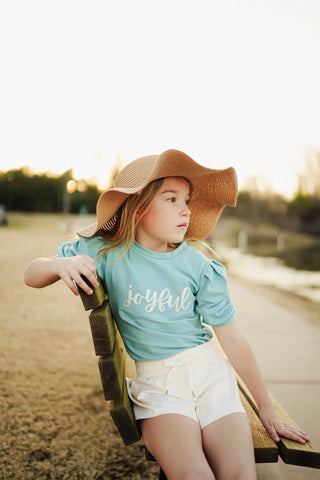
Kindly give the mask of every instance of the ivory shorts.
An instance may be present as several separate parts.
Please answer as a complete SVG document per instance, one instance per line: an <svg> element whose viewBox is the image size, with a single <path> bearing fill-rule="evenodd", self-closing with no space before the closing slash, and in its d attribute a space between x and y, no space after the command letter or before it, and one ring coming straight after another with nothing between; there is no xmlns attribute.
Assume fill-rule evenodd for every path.
<svg viewBox="0 0 320 480"><path fill-rule="evenodd" d="M162 360L142 362L136 362L137 372L137 378L127 378L128 393L134 405L134 413L137 420L165 414L181 414L191 418L199 423L201 429L220 418L233 413L244 411L239 395L238 387L233 370L228 360L214 339L204 344L182 352L172 357Z"/></svg>

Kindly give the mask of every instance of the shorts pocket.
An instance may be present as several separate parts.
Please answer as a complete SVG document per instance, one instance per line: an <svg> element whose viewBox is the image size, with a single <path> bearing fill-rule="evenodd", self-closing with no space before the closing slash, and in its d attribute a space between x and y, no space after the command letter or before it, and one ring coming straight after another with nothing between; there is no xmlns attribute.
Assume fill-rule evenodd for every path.
<svg viewBox="0 0 320 480"><path fill-rule="evenodd" d="M165 378L161 377L144 378L140 378L126 378L128 393L130 398L135 405L142 407L151 407L155 398L155 397L164 396L166 395L165 388Z"/></svg>

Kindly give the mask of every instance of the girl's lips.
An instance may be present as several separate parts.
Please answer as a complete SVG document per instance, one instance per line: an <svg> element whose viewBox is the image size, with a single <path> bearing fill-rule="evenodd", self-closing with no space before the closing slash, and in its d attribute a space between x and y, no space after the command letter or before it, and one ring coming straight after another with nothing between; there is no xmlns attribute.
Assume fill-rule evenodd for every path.
<svg viewBox="0 0 320 480"><path fill-rule="evenodd" d="M184 224L179 224L178 227L181 227L185 228L189 225L186 223L182 223Z"/></svg>

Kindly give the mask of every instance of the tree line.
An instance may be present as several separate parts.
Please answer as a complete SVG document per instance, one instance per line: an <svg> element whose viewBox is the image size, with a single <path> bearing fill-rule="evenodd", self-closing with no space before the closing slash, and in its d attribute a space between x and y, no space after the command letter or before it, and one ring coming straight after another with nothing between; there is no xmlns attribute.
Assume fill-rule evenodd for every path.
<svg viewBox="0 0 320 480"><path fill-rule="evenodd" d="M258 225L262 223L271 224L281 229L316 235L320 233L320 196L303 193L299 190L290 201L289 200L275 193L270 193L262 195L256 192L244 191L240 191L238 196L237 209L225 209L224 215L229 216L234 216L248 221L253 225Z"/></svg>
<svg viewBox="0 0 320 480"><path fill-rule="evenodd" d="M59 176L50 176L46 174L36 174L32 175L24 168L19 169L15 169L5 172L0 172L0 204L4 204L8 211L37 212L60 212L67 211L71 213L78 213L81 209L91 213L95 211L96 202L101 192L96 185L89 184L84 180L74 183L72 170L68 170ZM72 184L72 190L69 190L68 185ZM82 188L77 188L78 183Z"/></svg>
<svg viewBox="0 0 320 480"><path fill-rule="evenodd" d="M0 204L4 205L8 211L37 212L60 212L77 213L84 212L91 213L95 212L96 203L101 192L98 187L83 180L77 182L73 180L72 169L59 176L49 176L45 174L38 174L32 175L24 168L0 172ZM285 229L308 233L316 235L320 233L320 191L316 188L312 190L301 187L307 182L301 182L300 186L293 199L288 200L275 193L262 194L256 191L239 191L237 209L225 208L223 216L235 216L256 225L260 223L269 223Z"/></svg>

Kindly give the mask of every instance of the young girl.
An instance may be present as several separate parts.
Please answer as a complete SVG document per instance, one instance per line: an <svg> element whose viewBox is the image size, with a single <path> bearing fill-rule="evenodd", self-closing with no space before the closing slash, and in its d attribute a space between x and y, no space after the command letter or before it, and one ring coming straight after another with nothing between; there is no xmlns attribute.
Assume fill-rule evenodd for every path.
<svg viewBox="0 0 320 480"><path fill-rule="evenodd" d="M103 282L109 296L111 308L129 354L136 362L137 378L127 380L129 393L134 403L135 417L139 420L144 443L159 463L169 480L188 479L250 480L256 478L253 448L250 427L240 400L232 366L246 383L258 406L261 420L271 437L277 442L280 435L303 443L309 440L306 434L280 421L275 414L252 352L234 318L234 308L230 299L224 266L206 257L186 241L194 238L203 240L211 233L225 205L236 206L237 183L234 169L214 170L201 166L184 153L176 150L168 150L159 155L147 156L134 161L121 171L113 187L102 193L97 204L97 222L79 232L80 237L77 241L61 244L56 258L41 258L34 260L25 272L25 284L34 287L43 287L62 279L76 296L80 287L88 293L93 293L81 277L85 276L91 284L97 286L97 274Z"/></svg>

